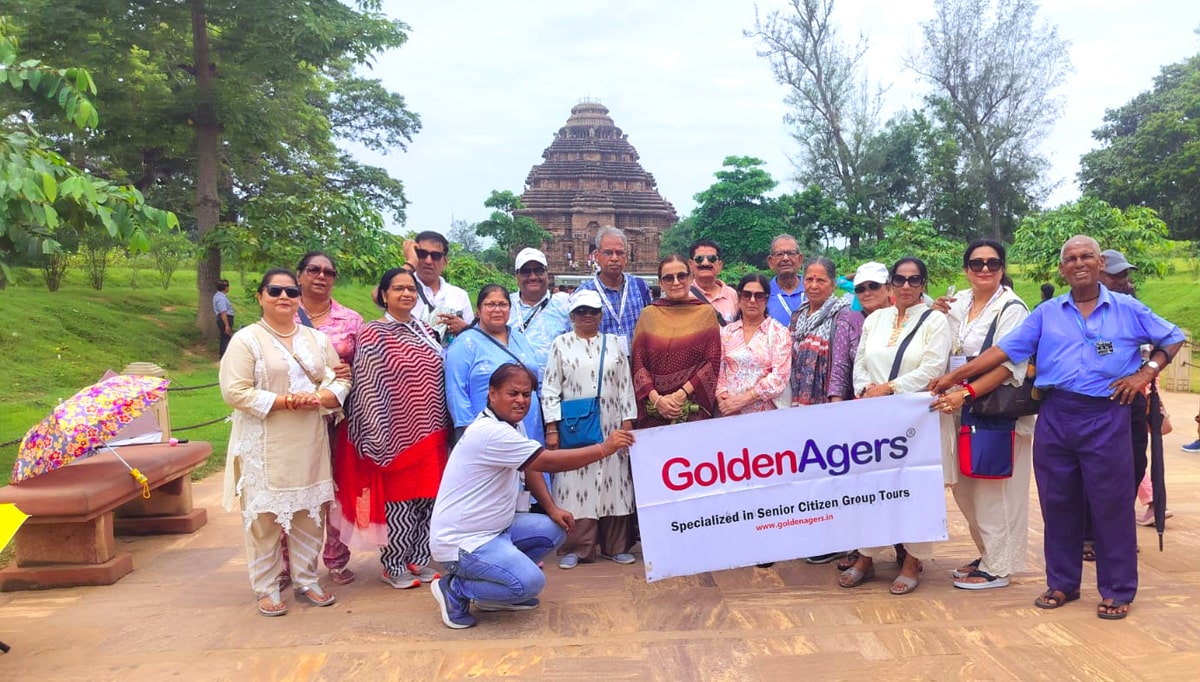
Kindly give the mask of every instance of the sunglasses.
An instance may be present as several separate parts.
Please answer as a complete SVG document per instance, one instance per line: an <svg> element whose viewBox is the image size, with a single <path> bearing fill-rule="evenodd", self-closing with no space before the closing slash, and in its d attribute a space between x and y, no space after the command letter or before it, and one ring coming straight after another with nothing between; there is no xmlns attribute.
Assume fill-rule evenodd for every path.
<svg viewBox="0 0 1200 682"><path fill-rule="evenodd" d="M899 288L904 286L906 283L913 288L918 288L924 285L926 281L925 277L919 274L906 277L902 275L893 275L891 278L891 282L892 286Z"/></svg>
<svg viewBox="0 0 1200 682"><path fill-rule="evenodd" d="M299 298L301 294L301 289L296 286L269 285L265 287L265 291L269 297L277 298L284 294L291 299Z"/></svg>
<svg viewBox="0 0 1200 682"><path fill-rule="evenodd" d="M705 254L703 255L698 255L693 258L693 261L697 264L703 264L707 260L708 263L713 264L717 263L720 259L718 255L712 254Z"/></svg>
<svg viewBox="0 0 1200 682"><path fill-rule="evenodd" d="M547 270L545 267L538 266L540 267L523 268L518 271L519 275L527 277L535 275L540 276L546 274Z"/></svg>
<svg viewBox="0 0 1200 682"><path fill-rule="evenodd" d="M758 291L739 291L738 294L739 298L744 301L750 301L763 302L767 300L769 296L768 292Z"/></svg>
<svg viewBox="0 0 1200 682"><path fill-rule="evenodd" d="M883 287L884 285L877 282L872 281L854 286L854 292L857 294L861 294L868 290L875 291Z"/></svg>
<svg viewBox="0 0 1200 682"><path fill-rule="evenodd" d="M423 260L429 257L434 262L441 262L445 256L445 253L440 251L429 251L418 247L416 250L417 260Z"/></svg>
<svg viewBox="0 0 1200 682"><path fill-rule="evenodd" d="M1005 265L1003 261L997 258L991 258L987 259L972 259L967 262L967 267L973 272L977 273L983 271L986 267L989 271L996 272L1000 271Z"/></svg>
<svg viewBox="0 0 1200 682"><path fill-rule="evenodd" d="M304 268L303 272L308 275L314 277L322 274L327 278L332 279L336 278L338 274L336 270L314 265L310 265Z"/></svg>
<svg viewBox="0 0 1200 682"><path fill-rule="evenodd" d="M573 314L585 316L591 316L598 315L602 312L601 309L584 306L580 306L571 311Z"/></svg>
<svg viewBox="0 0 1200 682"><path fill-rule="evenodd" d="M684 272L684 273L660 275L659 277L660 281L666 284L684 283L691 277L691 273Z"/></svg>

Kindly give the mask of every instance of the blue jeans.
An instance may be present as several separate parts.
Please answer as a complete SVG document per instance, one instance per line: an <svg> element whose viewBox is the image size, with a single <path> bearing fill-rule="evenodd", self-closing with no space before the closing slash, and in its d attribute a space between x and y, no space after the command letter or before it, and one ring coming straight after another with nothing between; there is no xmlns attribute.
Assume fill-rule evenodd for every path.
<svg viewBox="0 0 1200 682"><path fill-rule="evenodd" d="M448 586L453 596L474 600L508 603L519 603L533 598L544 588L545 577L537 562L564 542L566 535L564 530L546 515L533 513L517 513L511 526L499 535L472 552L460 549L458 561L442 563L448 573L454 577Z"/></svg>

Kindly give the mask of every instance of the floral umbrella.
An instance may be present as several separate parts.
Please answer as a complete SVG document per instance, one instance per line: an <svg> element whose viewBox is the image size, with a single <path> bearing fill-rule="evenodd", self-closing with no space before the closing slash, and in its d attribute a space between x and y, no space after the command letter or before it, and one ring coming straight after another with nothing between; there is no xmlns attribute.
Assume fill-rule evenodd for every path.
<svg viewBox="0 0 1200 682"><path fill-rule="evenodd" d="M125 426L165 396L168 380L160 377L128 375L116 375L89 386L54 408L51 414L30 430L22 440L11 478L13 484L50 471L92 454Z"/></svg>

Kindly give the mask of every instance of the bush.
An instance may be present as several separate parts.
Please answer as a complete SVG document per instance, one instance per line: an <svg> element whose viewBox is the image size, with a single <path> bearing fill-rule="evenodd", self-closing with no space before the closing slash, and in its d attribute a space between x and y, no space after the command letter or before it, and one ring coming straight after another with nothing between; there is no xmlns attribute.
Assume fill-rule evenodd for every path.
<svg viewBox="0 0 1200 682"><path fill-rule="evenodd" d="M171 281L176 271L182 264L193 256L195 249L194 245L183 235L178 233L164 233L152 236L150 240L150 252L160 277L160 282L164 290L169 289Z"/></svg>

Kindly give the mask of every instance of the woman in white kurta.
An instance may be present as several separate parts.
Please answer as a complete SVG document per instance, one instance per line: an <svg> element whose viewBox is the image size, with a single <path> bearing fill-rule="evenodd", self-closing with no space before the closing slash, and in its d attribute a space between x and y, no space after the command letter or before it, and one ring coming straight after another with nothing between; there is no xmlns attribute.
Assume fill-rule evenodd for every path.
<svg viewBox="0 0 1200 682"><path fill-rule="evenodd" d="M1012 477L1002 479L979 479L961 475L957 466L947 466L947 478L952 483L955 500L967 521L971 535L980 553L980 557L953 571L955 586L964 589L988 589L1008 586L1010 574L1024 569L1028 534L1028 501L1032 456L1032 435L1036 416L1017 419ZM940 300L935 307L948 306L947 319L953 340L950 356L973 357L979 354L994 323L993 344L1022 323L1029 313L1020 298L1005 283L1006 252L1002 244L991 240L979 240L968 246L964 254L964 272L972 288L950 301ZM941 409L953 417L942 421L943 449L957 456L957 435L964 398L961 390L948 391L939 398ZM1004 362L996 371L1005 376L1002 381L977 379L969 384L978 398L985 394L992 383L1020 385L1025 378L1027 363Z"/></svg>
<svg viewBox="0 0 1200 682"><path fill-rule="evenodd" d="M599 329L602 313L602 302L597 291L579 290L571 297L568 306L574 330L555 339L552 343L543 386L542 409L546 423L546 444L549 449L558 449L562 401L596 397L600 367L603 363L603 381L600 387L600 424L603 437L617 429L631 430L637 414L630 364L616 335L600 335ZM622 563L632 563L635 559L630 551L635 542L633 516L635 509L632 478L628 450L621 450L616 454L575 470L552 474L551 490L558 505L575 515L575 527L558 550L560 569L574 568L580 561L592 561L598 556Z"/></svg>
<svg viewBox="0 0 1200 682"><path fill-rule="evenodd" d="M334 603L334 596L317 585L317 566L323 538L322 528L328 503L334 498L324 411L339 408L350 387L347 381L333 380L332 368L339 363L337 355L325 334L294 322L300 296L295 276L287 269L268 270L259 286L258 301L263 310L263 318L235 333L220 364L220 384L223 398L234 410L226 466L224 503L231 512L236 499L242 512L251 585L259 598L258 609L265 616L279 616L288 611L279 594L278 577L282 564L280 529L290 537L292 581L299 597L321 607Z"/></svg>
<svg viewBox="0 0 1200 682"><path fill-rule="evenodd" d="M920 259L905 256L891 268L891 283L896 305L873 312L864 322L854 365L854 390L859 399L926 391L931 380L943 373L946 367L950 348L950 337L945 316L931 310L922 300L928 278L926 266ZM920 561L932 557L932 542L906 542L907 556L890 589L893 595L907 594L916 589L919 581ZM838 583L843 587L854 587L875 576L874 558L886 548L871 547L858 549L860 556L854 565L842 572ZM896 377L890 375L900 346L911 333L912 338L901 359Z"/></svg>

